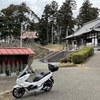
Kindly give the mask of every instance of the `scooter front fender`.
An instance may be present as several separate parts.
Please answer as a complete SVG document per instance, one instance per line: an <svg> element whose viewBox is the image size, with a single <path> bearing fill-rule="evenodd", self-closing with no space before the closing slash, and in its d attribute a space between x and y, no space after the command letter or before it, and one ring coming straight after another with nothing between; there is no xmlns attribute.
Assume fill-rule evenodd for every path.
<svg viewBox="0 0 100 100"><path fill-rule="evenodd" d="M14 88L18 88L16 87L22 88L22 86L21 86L17 84L17 85L14 86Z"/></svg>

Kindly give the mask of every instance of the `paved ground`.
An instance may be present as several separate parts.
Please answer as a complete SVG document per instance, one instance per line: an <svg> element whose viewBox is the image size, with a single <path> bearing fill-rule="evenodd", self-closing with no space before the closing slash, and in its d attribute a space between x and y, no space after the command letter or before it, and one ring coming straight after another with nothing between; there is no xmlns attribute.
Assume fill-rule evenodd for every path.
<svg viewBox="0 0 100 100"><path fill-rule="evenodd" d="M73 67L61 68L56 72L54 73L54 77L55 83L51 91L46 93L45 92L41 92L37 94L37 97L34 96L34 94L27 94L27 93L21 98L19 100L51 100L100 100L100 67L95 65L94 67L92 66L95 61L93 60L91 63L92 68L89 67L90 63L87 63L85 64L89 66L87 67ZM0 91L1 93L3 89L4 90L11 89L15 84L15 79L17 78L9 78L11 79L5 78L7 79L0 79ZM38 72L43 71L47 71L47 63L41 63L37 61L39 60L35 60L33 64L34 68L37 69ZM10 92L10 99L6 98L5 100L17 100L19 99L15 99ZM97 52L95 55L97 55L96 62L99 61L99 57L100 53ZM99 63L98 64L99 66ZM2 88L3 87L5 88Z"/></svg>
<svg viewBox="0 0 100 100"><path fill-rule="evenodd" d="M93 56L94 57L90 57L86 63L84 64L86 67L95 68L100 68L100 51L96 51Z"/></svg>

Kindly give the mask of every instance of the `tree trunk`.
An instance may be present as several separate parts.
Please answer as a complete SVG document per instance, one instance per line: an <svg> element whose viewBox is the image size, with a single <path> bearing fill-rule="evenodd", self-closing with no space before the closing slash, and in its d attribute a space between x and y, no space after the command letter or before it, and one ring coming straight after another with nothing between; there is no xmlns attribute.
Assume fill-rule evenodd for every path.
<svg viewBox="0 0 100 100"><path fill-rule="evenodd" d="M68 25L66 28L66 38L68 35ZM68 48L68 40L66 40L66 45Z"/></svg>
<svg viewBox="0 0 100 100"><path fill-rule="evenodd" d="M47 25L47 42L49 42L48 33L48 22Z"/></svg>

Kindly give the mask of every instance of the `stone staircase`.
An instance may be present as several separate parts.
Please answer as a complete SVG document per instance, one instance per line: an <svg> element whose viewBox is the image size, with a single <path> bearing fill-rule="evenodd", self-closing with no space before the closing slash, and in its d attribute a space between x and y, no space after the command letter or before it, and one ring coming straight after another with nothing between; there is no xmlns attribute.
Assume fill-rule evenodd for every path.
<svg viewBox="0 0 100 100"><path fill-rule="evenodd" d="M41 60L39 61L44 62L59 62L60 59L65 57L69 54L73 52L74 51L51 51L53 52L49 52L47 55L47 53L39 59Z"/></svg>
<svg viewBox="0 0 100 100"><path fill-rule="evenodd" d="M46 52L43 56L42 54L42 58L41 56L39 60L42 62L48 62L48 59L59 53L59 51L51 51L47 53Z"/></svg>

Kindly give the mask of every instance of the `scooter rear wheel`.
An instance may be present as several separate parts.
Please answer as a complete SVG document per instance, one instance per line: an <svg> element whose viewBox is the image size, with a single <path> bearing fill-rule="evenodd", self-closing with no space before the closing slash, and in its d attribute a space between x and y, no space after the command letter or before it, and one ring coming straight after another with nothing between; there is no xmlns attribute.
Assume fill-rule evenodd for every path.
<svg viewBox="0 0 100 100"><path fill-rule="evenodd" d="M12 92L12 93L15 98L19 98L23 96L25 92L25 89L23 88L16 87L18 88L14 88Z"/></svg>
<svg viewBox="0 0 100 100"><path fill-rule="evenodd" d="M51 90L53 86L53 85L52 81L49 80L45 82L44 85L44 91L47 92Z"/></svg>

